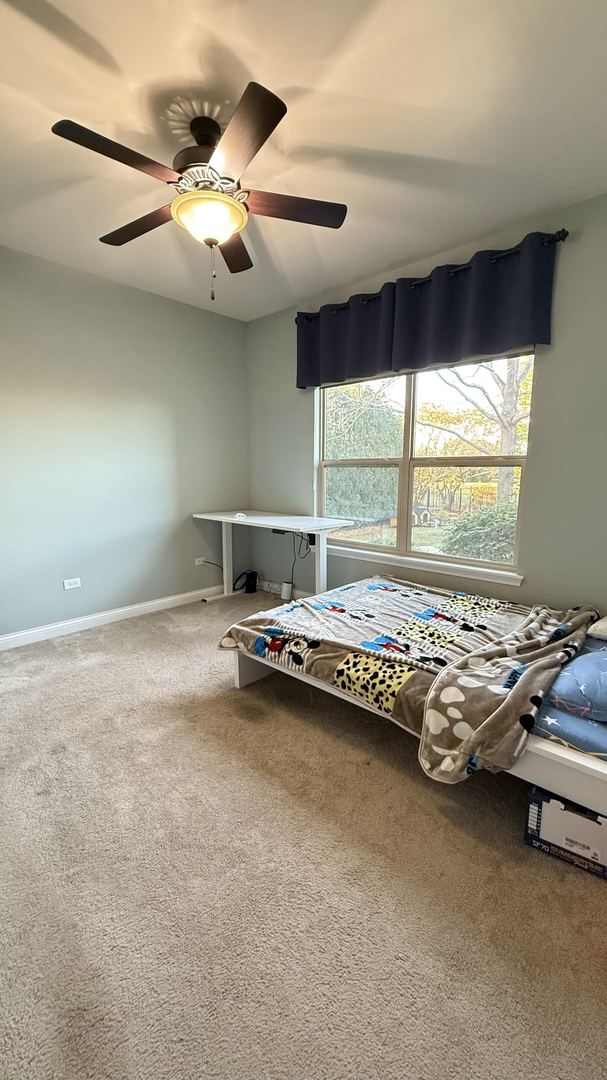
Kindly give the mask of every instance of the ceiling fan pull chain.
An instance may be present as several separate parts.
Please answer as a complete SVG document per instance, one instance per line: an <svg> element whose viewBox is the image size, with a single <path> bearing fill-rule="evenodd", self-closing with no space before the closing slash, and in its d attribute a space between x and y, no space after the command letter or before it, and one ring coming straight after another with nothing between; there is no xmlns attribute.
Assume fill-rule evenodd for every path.
<svg viewBox="0 0 607 1080"><path fill-rule="evenodd" d="M215 244L211 245L210 244L211 263L211 282L210 297L213 302L215 299L215 287L214 287L216 275L215 260Z"/></svg>

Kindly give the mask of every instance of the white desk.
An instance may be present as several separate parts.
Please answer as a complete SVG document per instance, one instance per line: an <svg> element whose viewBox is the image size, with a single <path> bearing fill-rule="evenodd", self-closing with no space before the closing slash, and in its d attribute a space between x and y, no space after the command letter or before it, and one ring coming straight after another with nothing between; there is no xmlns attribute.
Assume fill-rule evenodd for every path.
<svg viewBox="0 0 607 1080"><path fill-rule="evenodd" d="M236 524L293 533L313 534L315 538L314 550L315 556L316 593L325 592L327 585L327 534L336 529L354 524L352 520L324 517L289 515L248 510L204 513L193 513L193 519L221 522L222 530L224 596L231 595L233 591L232 525Z"/></svg>

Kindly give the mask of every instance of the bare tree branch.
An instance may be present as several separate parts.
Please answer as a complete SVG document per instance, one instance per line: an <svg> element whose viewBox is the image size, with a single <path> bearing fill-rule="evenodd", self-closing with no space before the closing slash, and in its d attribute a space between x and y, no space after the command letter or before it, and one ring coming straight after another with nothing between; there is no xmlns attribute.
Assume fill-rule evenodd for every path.
<svg viewBox="0 0 607 1080"><path fill-rule="evenodd" d="M492 406L494 416L490 413L482 406L470 396L459 386L455 385L446 378L444 372L438 371L437 373L443 382L452 389L456 390L463 398L490 421L494 423L496 419L501 423L501 417L489 399ZM459 381L470 389L471 387L460 378Z"/></svg>
<svg viewBox="0 0 607 1080"><path fill-rule="evenodd" d="M461 384L465 386L469 389L476 389L482 393L499 422L500 419L500 413L487 391L483 386L475 382L467 382L456 369L453 369L453 373ZM476 408L481 408L478 404Z"/></svg>
<svg viewBox="0 0 607 1080"><path fill-rule="evenodd" d="M496 384L500 389L503 392L505 388L505 383L499 374L491 365L487 365L487 369Z"/></svg>
<svg viewBox="0 0 607 1080"><path fill-rule="evenodd" d="M423 421L418 419L417 424L435 429L453 435L466 444L472 447L481 454L488 456L494 456L493 452L486 449L461 434L454 429L429 421Z"/></svg>
<svg viewBox="0 0 607 1080"><path fill-rule="evenodd" d="M345 388L337 387L334 401L332 431L333 437L343 441L349 439L355 432L360 422L371 416L374 411L380 411L388 407L402 415L403 409L394 407L394 403L387 399L385 386L379 382L375 385L365 387L364 393L359 396L349 393Z"/></svg>
<svg viewBox="0 0 607 1080"><path fill-rule="evenodd" d="M519 373L517 377L517 389L519 389L521 385L528 373L532 365L533 361L532 358L525 363L524 369L519 369Z"/></svg>
<svg viewBox="0 0 607 1080"><path fill-rule="evenodd" d="M530 413L528 412L525 414L521 414L513 418L512 426L515 427L521 422L530 418Z"/></svg>

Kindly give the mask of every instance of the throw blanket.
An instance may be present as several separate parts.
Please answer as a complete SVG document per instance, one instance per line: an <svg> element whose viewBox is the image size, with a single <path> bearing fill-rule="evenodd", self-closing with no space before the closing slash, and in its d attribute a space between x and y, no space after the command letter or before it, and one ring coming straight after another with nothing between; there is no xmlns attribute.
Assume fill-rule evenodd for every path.
<svg viewBox="0 0 607 1080"><path fill-rule="evenodd" d="M478 768L507 769L512 767L523 751L544 697L563 665L575 655L583 642L589 625L598 615L592 608L578 608L560 612L536 605L515 630L454 662L437 676L432 685L426 702L419 757L423 769L432 778L449 783L458 782Z"/></svg>
<svg viewBox="0 0 607 1080"><path fill-rule="evenodd" d="M494 599L425 587L396 579L375 577L254 615L231 627L222 640L221 648L240 648L256 656L327 683L375 711L387 715L420 736L420 762L427 775L446 783L456 783L480 768L509 769L522 752L544 695L563 663L576 653L597 613L590 607L558 612L542 607L528 608Z"/></svg>

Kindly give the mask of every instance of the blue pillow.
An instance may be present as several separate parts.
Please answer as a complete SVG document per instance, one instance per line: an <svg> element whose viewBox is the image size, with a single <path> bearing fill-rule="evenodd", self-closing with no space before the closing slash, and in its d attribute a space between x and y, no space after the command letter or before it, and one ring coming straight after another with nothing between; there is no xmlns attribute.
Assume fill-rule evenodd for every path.
<svg viewBox="0 0 607 1080"><path fill-rule="evenodd" d="M572 715L597 721L607 723L607 648L603 646L597 649L593 642L593 648L585 648L575 657L564 666L546 695L546 702Z"/></svg>

